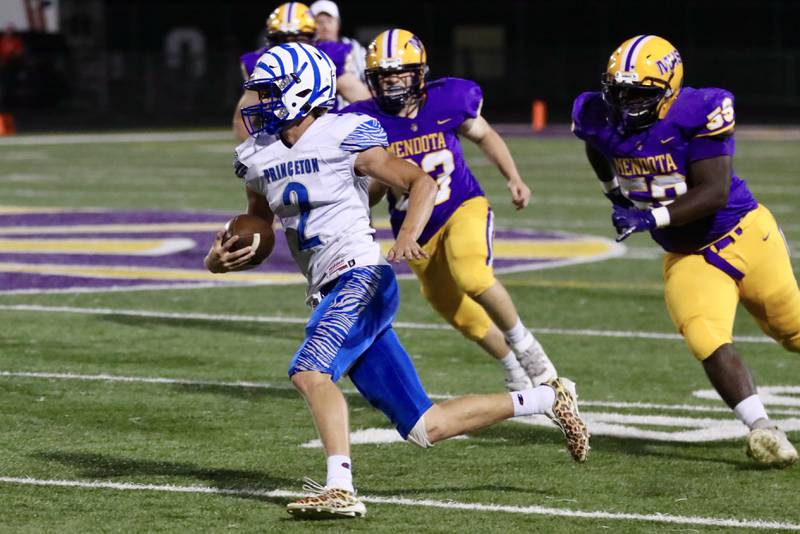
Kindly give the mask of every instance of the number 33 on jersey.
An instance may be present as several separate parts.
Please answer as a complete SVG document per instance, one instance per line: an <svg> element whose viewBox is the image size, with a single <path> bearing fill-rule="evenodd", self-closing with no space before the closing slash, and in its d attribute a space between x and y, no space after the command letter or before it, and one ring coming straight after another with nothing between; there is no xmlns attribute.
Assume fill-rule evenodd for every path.
<svg viewBox="0 0 800 534"><path fill-rule="evenodd" d="M483 194L480 185L466 165L458 135L458 128L467 120L479 116L482 100L481 88L472 81L456 78L444 78L426 83L426 98L416 117L411 118L386 113L371 99L355 103L344 110L368 114L377 119L388 134L390 152L415 164L437 181L439 187L433 212L419 239L420 244L426 243L465 201ZM407 201L403 196L399 198L389 192L390 219L395 236L404 220Z"/></svg>

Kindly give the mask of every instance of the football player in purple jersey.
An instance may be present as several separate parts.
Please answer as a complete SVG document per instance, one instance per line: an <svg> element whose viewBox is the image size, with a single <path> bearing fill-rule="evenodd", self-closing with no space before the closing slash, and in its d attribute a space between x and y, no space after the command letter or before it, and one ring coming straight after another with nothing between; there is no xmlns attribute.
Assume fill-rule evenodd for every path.
<svg viewBox="0 0 800 534"><path fill-rule="evenodd" d="M423 294L435 310L466 337L474 341L502 364L506 373L506 385L511 390L547 382L557 376L556 370L539 343L522 323L512 300L503 285L495 279L492 263L493 213L479 183L466 165L459 137L463 136L475 143L507 179L513 203L519 210L527 206L531 193L519 174L506 144L481 115L482 91L475 82L457 78L445 78L426 82L426 51L420 39L407 30L391 29L379 34L368 48L366 77L373 98L350 106L344 110L370 115L379 121L388 135L391 152L416 164L438 181L438 190L433 213L419 240L430 257L407 262L420 281ZM369 202L374 205L384 196L388 196L391 226L396 235L406 215L408 196L371 181Z"/></svg>
<svg viewBox="0 0 800 534"><path fill-rule="evenodd" d="M741 300L763 331L791 351L800 353L800 295L784 238L770 211L756 201L744 181L733 172L735 114L732 94L724 89L682 87L683 66L680 54L667 40L653 35L640 35L623 42L611 55L600 91L583 93L575 101L573 111L573 133L585 142L586 155L613 207L612 221L620 241L635 232L649 231L653 239L666 251L663 264L666 303L671 318L722 399L748 428L747 454L759 463L776 466L788 466L798 459L797 451L767 414L749 371L731 340L736 307Z"/></svg>
<svg viewBox="0 0 800 534"><path fill-rule="evenodd" d="M318 0L309 6L316 20L316 37L315 46L326 53L331 59L336 67L338 99L333 111L344 107L349 103L370 98L370 94L363 80L363 72L365 64L365 50L356 40L339 36L341 22L339 9L336 3L331 0Z"/></svg>

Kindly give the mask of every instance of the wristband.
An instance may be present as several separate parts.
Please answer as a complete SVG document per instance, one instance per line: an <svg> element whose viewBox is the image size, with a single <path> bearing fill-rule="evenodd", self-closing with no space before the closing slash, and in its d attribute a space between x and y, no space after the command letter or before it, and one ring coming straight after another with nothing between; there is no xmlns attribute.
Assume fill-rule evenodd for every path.
<svg viewBox="0 0 800 534"><path fill-rule="evenodd" d="M615 175L610 181L601 181L601 185L605 193L609 193L613 190L620 187L619 181Z"/></svg>
<svg viewBox="0 0 800 534"><path fill-rule="evenodd" d="M666 206L662 206L651 210L651 214L652 214L655 220L657 228L661 228L665 227L669 225L671 220L670 214L668 209Z"/></svg>

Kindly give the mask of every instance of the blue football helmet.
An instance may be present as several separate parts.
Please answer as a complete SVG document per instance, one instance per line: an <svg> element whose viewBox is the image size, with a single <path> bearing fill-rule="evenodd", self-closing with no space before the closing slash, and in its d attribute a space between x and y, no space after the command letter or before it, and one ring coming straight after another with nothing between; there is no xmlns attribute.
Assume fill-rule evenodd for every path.
<svg viewBox="0 0 800 534"><path fill-rule="evenodd" d="M315 108L330 109L335 104L336 88L336 70L330 58L323 52L308 44L295 42L273 46L259 58L250 79L243 84L244 89L258 92L260 103L255 105L242 108L241 113L244 125L251 136L262 132L272 135L278 133L298 119L307 115Z"/></svg>

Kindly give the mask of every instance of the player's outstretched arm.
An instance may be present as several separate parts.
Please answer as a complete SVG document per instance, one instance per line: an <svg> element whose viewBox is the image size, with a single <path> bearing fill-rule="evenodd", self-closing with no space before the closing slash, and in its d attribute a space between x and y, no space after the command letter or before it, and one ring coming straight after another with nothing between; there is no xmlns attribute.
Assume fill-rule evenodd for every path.
<svg viewBox="0 0 800 534"><path fill-rule="evenodd" d="M507 180L507 184L512 196L512 202L518 210L525 208L530 201L531 191L520 176L512 156L506 144L502 138L491 126L481 114L475 118L466 120L459 128L459 133L471 141L477 144L488 159L494 164Z"/></svg>
<svg viewBox="0 0 800 534"><path fill-rule="evenodd" d="M387 186L400 189L409 193L408 209L403 223L398 233L396 242L387 255L388 261L395 261L425 258L427 255L417 241L429 218L432 211L437 190L437 184L432 178L415 165L392 155L382 147L373 147L359 153L355 163L356 172L361 175L368 175Z"/></svg>

